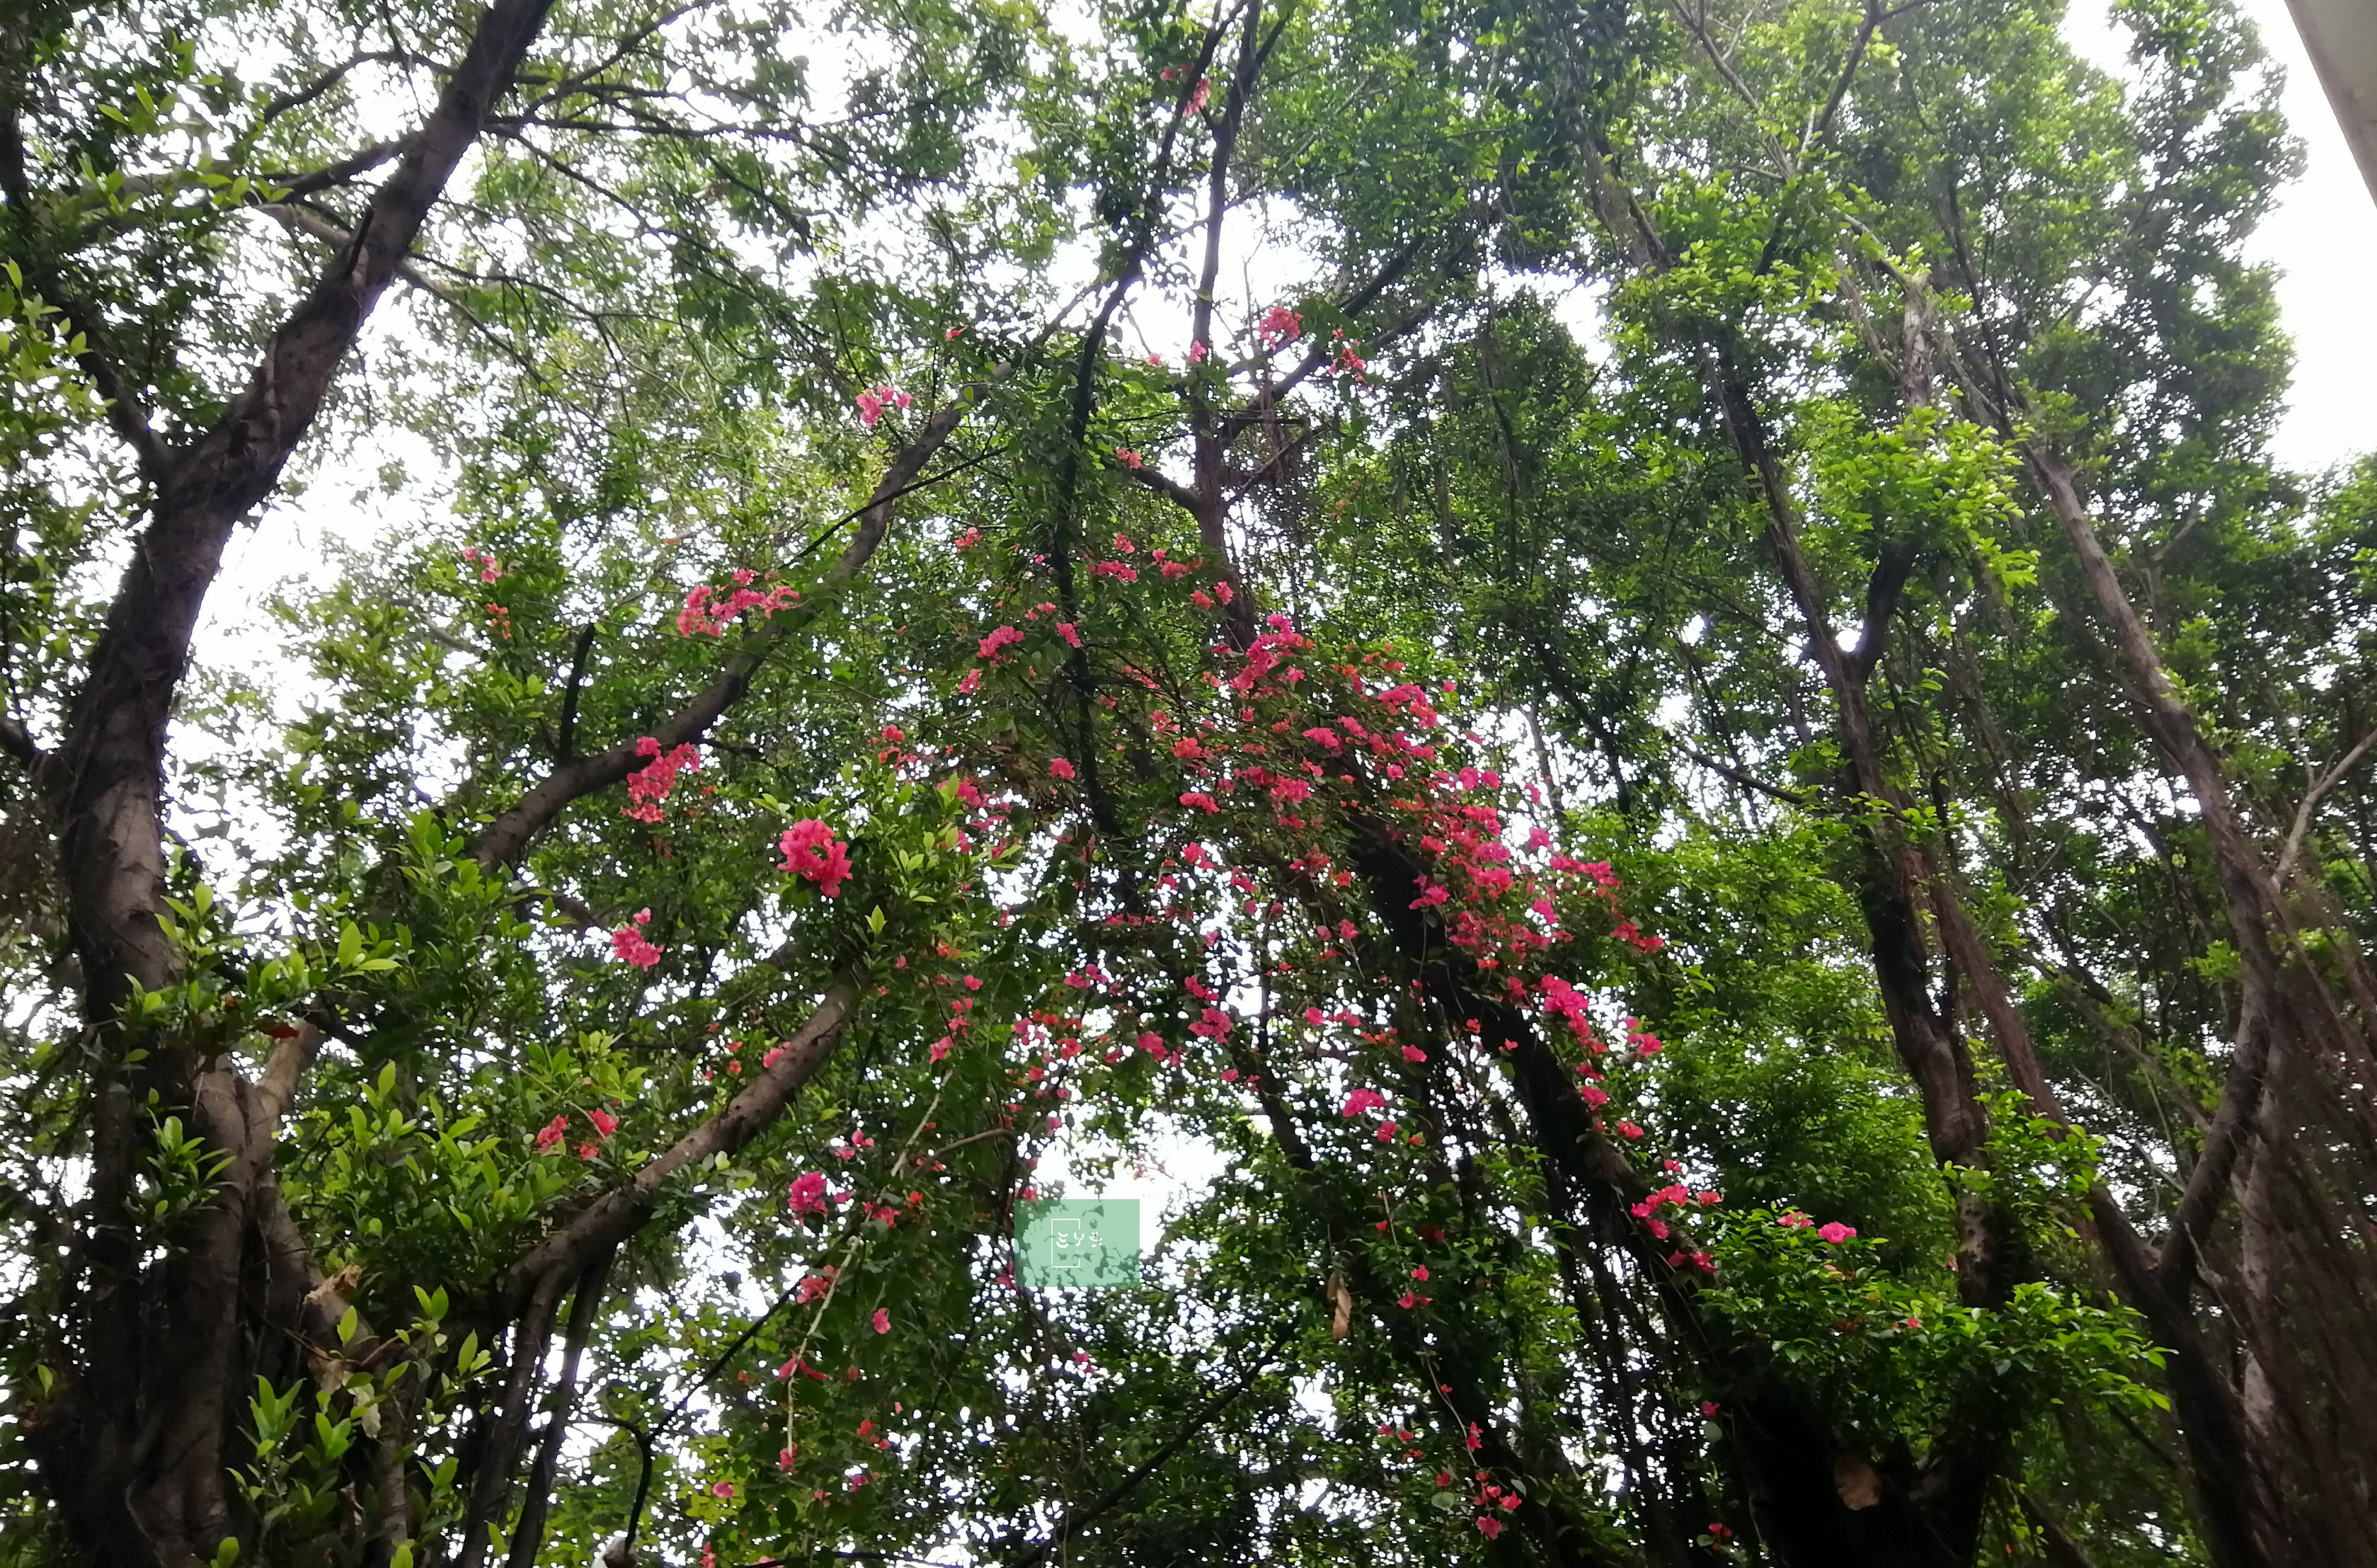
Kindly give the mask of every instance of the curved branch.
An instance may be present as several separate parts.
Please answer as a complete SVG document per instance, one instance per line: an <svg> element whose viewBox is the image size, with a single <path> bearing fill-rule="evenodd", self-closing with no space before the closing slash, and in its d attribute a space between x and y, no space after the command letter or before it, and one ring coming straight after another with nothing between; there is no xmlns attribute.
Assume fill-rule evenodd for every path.
<svg viewBox="0 0 2377 1568"><path fill-rule="evenodd" d="M860 991L855 977L845 972L833 979L810 1020L782 1047L783 1054L715 1116L693 1130L639 1170L630 1182L603 1193L561 1229L545 1238L508 1269L496 1284L493 1301L498 1317L508 1321L556 1280L583 1273L592 1261L631 1237L648 1219L665 1183L680 1170L722 1153L732 1154L767 1128L822 1064L855 1014Z"/></svg>

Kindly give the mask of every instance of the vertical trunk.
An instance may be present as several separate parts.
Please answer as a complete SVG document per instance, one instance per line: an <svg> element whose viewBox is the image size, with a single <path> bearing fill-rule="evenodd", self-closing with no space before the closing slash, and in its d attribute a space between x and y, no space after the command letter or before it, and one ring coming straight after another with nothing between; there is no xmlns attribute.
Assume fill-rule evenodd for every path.
<svg viewBox="0 0 2377 1568"><path fill-rule="evenodd" d="M182 1568L209 1559L239 1525L224 1457L237 1403L240 1344L262 1314L244 1288L254 1212L290 1085L262 1093L233 1066L171 1034L119 1023L119 1009L135 986L153 992L182 979L180 958L161 926L167 739L174 696L209 589L234 526L275 491L285 465L316 420L360 331L540 30L551 0L499 0L481 16L466 55L333 264L272 335L247 384L215 424L181 449L167 449L118 395L116 425L137 447L155 497L69 709L55 769L70 940L83 969L83 1009L101 1062L92 1078L91 1200L66 1267L77 1290L59 1335L69 1364L59 1395L30 1428L30 1445L78 1549L92 1560L134 1568ZM149 1152L151 1119L174 1118L222 1164L213 1197L163 1236L136 1236L122 1221ZM110 378L94 348L93 376ZM141 1262L161 1242L162 1262Z"/></svg>

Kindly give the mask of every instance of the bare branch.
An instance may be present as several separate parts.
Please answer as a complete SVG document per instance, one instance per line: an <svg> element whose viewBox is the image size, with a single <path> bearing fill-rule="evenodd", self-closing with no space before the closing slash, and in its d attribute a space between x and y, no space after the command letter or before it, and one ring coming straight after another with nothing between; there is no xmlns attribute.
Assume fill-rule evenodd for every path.
<svg viewBox="0 0 2377 1568"><path fill-rule="evenodd" d="M1678 742L1679 748L1697 764L1742 787L1781 802L1804 807L1810 803L1810 797L1803 792L1768 784L1744 770L1724 762L1686 743Z"/></svg>
<svg viewBox="0 0 2377 1568"><path fill-rule="evenodd" d="M343 255L354 243L353 235L310 209L287 202L277 201L261 205L258 209L295 234L301 234L318 240ZM455 301L445 286L429 278L412 259L398 261L393 276L414 288L449 305Z"/></svg>
<svg viewBox="0 0 2377 1568"><path fill-rule="evenodd" d="M2301 800L2274 870L2274 880L2282 890L2291 879L2319 804L2377 744L2377 730L2372 730L2353 746L2329 771L2312 783Z"/></svg>

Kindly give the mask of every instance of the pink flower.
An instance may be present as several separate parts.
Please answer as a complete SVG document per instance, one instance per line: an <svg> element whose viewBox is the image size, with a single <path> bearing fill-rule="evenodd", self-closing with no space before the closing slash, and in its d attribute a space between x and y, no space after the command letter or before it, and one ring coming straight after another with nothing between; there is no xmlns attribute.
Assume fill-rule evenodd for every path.
<svg viewBox="0 0 2377 1568"><path fill-rule="evenodd" d="M780 837L780 849L784 858L777 868L816 883L826 897L836 897L841 882L853 874L846 844L835 841L830 827L820 820L808 819L795 823Z"/></svg>
<svg viewBox="0 0 2377 1568"><path fill-rule="evenodd" d="M1210 356L1210 350L1206 344L1200 341L1193 342L1188 355L1188 360L1191 364L1201 363Z"/></svg>
<svg viewBox="0 0 2377 1568"><path fill-rule="evenodd" d="M1581 1086L1580 1093L1585 1103L1591 1107L1598 1107L1607 1104L1609 1095L1596 1085L1589 1083Z"/></svg>
<svg viewBox="0 0 2377 1568"><path fill-rule="evenodd" d="M979 688L984 672L977 666L969 670L960 682L956 689L961 694L972 694Z"/></svg>
<svg viewBox="0 0 2377 1568"><path fill-rule="evenodd" d="M807 1172L794 1179L788 1188L788 1208L795 1215L813 1214L822 1215L829 1212L826 1177L820 1172Z"/></svg>
<svg viewBox="0 0 2377 1568"><path fill-rule="evenodd" d="M1282 305L1275 305L1267 309L1257 324L1257 336L1266 349L1274 348L1296 338L1301 334L1301 315Z"/></svg>
<svg viewBox="0 0 2377 1568"><path fill-rule="evenodd" d="M1118 447L1114 449L1114 455L1125 467L1134 470L1143 467L1143 460L1141 454L1131 449Z"/></svg>
<svg viewBox="0 0 2377 1568"><path fill-rule="evenodd" d="M1618 1131L1625 1137L1630 1140L1638 1140L1644 1135L1643 1129L1630 1120L1621 1120L1618 1125Z"/></svg>
<svg viewBox="0 0 2377 1568"><path fill-rule="evenodd" d="M1490 1540L1497 1539L1505 1527L1502 1521L1490 1515L1479 1515L1475 1521L1477 1529Z"/></svg>
<svg viewBox="0 0 2377 1568"><path fill-rule="evenodd" d="M1083 646L1076 623L1059 622L1055 625L1058 635L1069 644L1078 650Z"/></svg>
<svg viewBox="0 0 2377 1568"><path fill-rule="evenodd" d="M1817 1233L1827 1243L1837 1246L1857 1236L1855 1228L1837 1222L1830 1222L1818 1228Z"/></svg>
<svg viewBox="0 0 2377 1568"><path fill-rule="evenodd" d="M1058 779L1070 780L1076 776L1076 769L1069 760L1060 757L1052 760L1049 765L1051 773Z"/></svg>
<svg viewBox="0 0 2377 1568"><path fill-rule="evenodd" d="M1189 95L1183 112L1187 114L1200 113L1205 108L1210 97L1210 78L1200 78Z"/></svg>
<svg viewBox="0 0 2377 1568"><path fill-rule="evenodd" d="M535 1140L535 1149L541 1155L551 1154L566 1137L567 1130L567 1116L556 1116L552 1122L539 1131Z"/></svg>
<svg viewBox="0 0 2377 1568"><path fill-rule="evenodd" d="M1415 1063L1423 1062L1427 1059L1426 1052L1420 1048L1414 1046L1406 1045L1401 1048L1404 1060Z"/></svg>
<svg viewBox="0 0 2377 1568"><path fill-rule="evenodd" d="M726 1481L718 1481L711 1489L713 1495L723 1499L733 1499L735 1490L733 1483Z"/></svg>
<svg viewBox="0 0 2377 1568"><path fill-rule="evenodd" d="M857 394L855 401L863 425L871 429L878 421L882 412L884 401L876 390L869 389Z"/></svg>
<svg viewBox="0 0 2377 1568"><path fill-rule="evenodd" d="M1701 1404L1701 1411L1704 1417L1713 1419L1719 1414L1720 1406L1716 1402L1704 1400Z"/></svg>
<svg viewBox="0 0 2377 1568"><path fill-rule="evenodd" d="M651 911L647 908L636 914L632 921L611 933L611 940L615 956L634 966L648 970L660 961L663 951L646 939L641 928L651 919Z"/></svg>
<svg viewBox="0 0 2377 1568"><path fill-rule="evenodd" d="M600 1136L606 1139L614 1133L617 1125L616 1119L603 1108L597 1107L589 1112L589 1118Z"/></svg>
<svg viewBox="0 0 2377 1568"><path fill-rule="evenodd" d="M888 1335L890 1329L890 1322L887 1309L878 1308L873 1314L871 1321L874 1331L879 1335Z"/></svg>
<svg viewBox="0 0 2377 1568"><path fill-rule="evenodd" d="M950 1053L953 1044L953 1038L946 1035L933 1042L929 1048L929 1059L933 1062L937 1063L946 1059Z"/></svg>
<svg viewBox="0 0 2377 1568"><path fill-rule="evenodd" d="M1368 1110L1383 1107L1387 1103L1384 1095L1375 1090L1368 1088L1357 1088L1349 1095L1342 1109L1342 1115L1351 1118L1359 1115Z"/></svg>
<svg viewBox="0 0 2377 1568"><path fill-rule="evenodd" d="M662 804L673 791L679 771L699 771L699 748L690 744L681 744L663 754L656 738L645 736L637 742L637 754L650 760L647 766L629 775L626 781L631 803L621 814L653 824L663 820Z"/></svg>

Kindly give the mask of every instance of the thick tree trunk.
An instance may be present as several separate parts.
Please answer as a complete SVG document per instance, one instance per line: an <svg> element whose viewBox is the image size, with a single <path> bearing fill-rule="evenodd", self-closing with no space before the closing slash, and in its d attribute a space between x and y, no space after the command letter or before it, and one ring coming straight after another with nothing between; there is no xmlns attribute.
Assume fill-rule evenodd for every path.
<svg viewBox="0 0 2377 1568"><path fill-rule="evenodd" d="M69 1269L79 1289L60 1333L71 1362L55 1401L29 1424L31 1445L78 1547L94 1562L179 1568L212 1559L218 1541L239 1529L225 1447L244 1394L240 1346L262 1311L244 1288L257 1198L291 1084L262 1091L230 1063L167 1033L119 1024L118 1009L136 987L156 991L180 979L180 961L162 927L165 757L173 701L204 604L233 528L277 488L282 469L315 421L358 334L541 28L551 0L501 0L486 11L432 115L370 203L348 246L274 334L247 385L216 424L183 449L165 449L116 388L116 425L134 441L156 494L69 713L54 776L73 947L82 966L84 1011L103 1063L94 1077L91 1193ZM136 1236L126 1215L156 1122L172 1116L223 1162L213 1196L160 1239ZM155 1239L165 1241L159 1262L142 1256Z"/></svg>

